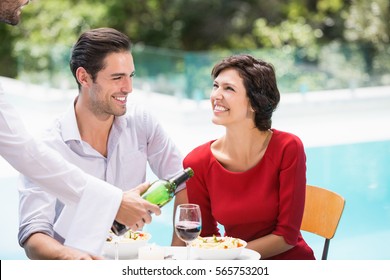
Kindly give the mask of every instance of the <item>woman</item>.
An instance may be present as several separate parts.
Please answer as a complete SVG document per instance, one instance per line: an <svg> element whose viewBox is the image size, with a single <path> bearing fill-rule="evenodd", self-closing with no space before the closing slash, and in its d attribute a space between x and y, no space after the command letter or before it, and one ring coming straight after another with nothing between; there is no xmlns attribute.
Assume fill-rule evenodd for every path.
<svg viewBox="0 0 390 280"><path fill-rule="evenodd" d="M189 153L184 161L184 166L193 168L195 176L187 182L188 202L199 204L202 212L202 236L219 235L217 223L224 225L225 235L240 238L248 242L247 248L260 252L262 259L315 259L312 249L308 246L301 236L300 229L304 207L306 179L306 158L303 145L297 136L271 128L271 117L279 102L280 96L276 82L275 73L272 65L247 55L233 55L216 64L211 72L214 79L212 94L210 98L213 111L212 123L225 126L227 132L222 137L199 146Z"/></svg>

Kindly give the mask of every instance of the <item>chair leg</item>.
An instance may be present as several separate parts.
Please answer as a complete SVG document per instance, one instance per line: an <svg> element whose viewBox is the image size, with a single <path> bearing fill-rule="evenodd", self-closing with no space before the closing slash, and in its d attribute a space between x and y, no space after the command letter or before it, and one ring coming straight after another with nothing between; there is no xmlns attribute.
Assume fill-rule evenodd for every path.
<svg viewBox="0 0 390 280"><path fill-rule="evenodd" d="M322 260L327 260L328 251L329 249L330 239L325 239L324 247L322 256Z"/></svg>

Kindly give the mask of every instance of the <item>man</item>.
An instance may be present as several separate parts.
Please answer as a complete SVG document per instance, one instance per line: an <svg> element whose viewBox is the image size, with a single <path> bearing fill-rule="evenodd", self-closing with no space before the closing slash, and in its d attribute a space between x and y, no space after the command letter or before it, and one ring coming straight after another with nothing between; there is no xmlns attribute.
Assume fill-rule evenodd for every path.
<svg viewBox="0 0 390 280"><path fill-rule="evenodd" d="M144 200L138 195L147 189L148 184L144 184L130 192L123 192L109 184L85 173L80 169L64 160L58 153L32 138L25 128L23 123L14 109L4 99L0 84L0 155L6 159L13 167L41 186L42 189L60 199L66 206L65 212L68 215L63 215L63 219L67 218L73 222L67 221L68 228L67 235L67 245L88 253L84 253L75 250L79 258L84 259L97 258L101 251L107 232L111 226L114 219L135 229L137 224L142 225L151 222L150 212L160 214L160 209ZM16 25L20 19L21 8L29 2L25 0L0 0L0 22ZM96 219L100 219L100 223L93 223Z"/></svg>
<svg viewBox="0 0 390 280"><path fill-rule="evenodd" d="M114 29L108 28L99 28L83 33L72 50L70 66L79 88L79 94L70 108L55 124L44 138L46 143L61 153L64 158L74 163L85 171L116 186L124 191L145 181L147 163L153 171L159 178L171 178L182 170L182 157L174 145L153 116L136 104L128 104L128 94L132 92L132 86L135 69L130 49L130 42L127 36ZM63 217L62 205L53 197L41 191L38 186L26 178L24 186L20 190L20 221L19 242L25 249L27 256L32 259L55 259L69 258L63 254L70 248L61 244L67 239L66 222L57 227L57 222ZM176 192L175 205L186 201L186 194L182 185Z"/></svg>

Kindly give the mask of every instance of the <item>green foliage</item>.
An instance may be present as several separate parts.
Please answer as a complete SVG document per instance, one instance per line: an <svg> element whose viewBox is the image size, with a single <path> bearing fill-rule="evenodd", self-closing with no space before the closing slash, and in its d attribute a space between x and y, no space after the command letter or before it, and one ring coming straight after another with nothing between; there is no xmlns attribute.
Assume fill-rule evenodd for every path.
<svg viewBox="0 0 390 280"><path fill-rule="evenodd" d="M389 25L390 19L390 4L388 0L374 0L370 1L360 0L352 0L353 5L350 6L349 12L344 14L345 22L345 37L347 41L356 42L356 41L367 42L371 42L375 45L383 46L383 44L388 44L390 41Z"/></svg>
<svg viewBox="0 0 390 280"><path fill-rule="evenodd" d="M0 27L0 40L1 44L0 51L0 76L2 76L15 77L17 73L17 62L16 57L12 55L12 51L14 43L14 38L11 33L7 25L1 24Z"/></svg>
<svg viewBox="0 0 390 280"><path fill-rule="evenodd" d="M12 54L18 58L18 63L24 67L19 71L19 76L28 78L32 82L41 82L47 80L48 75L52 79L56 79L50 75L54 73L60 74L69 72L68 68L64 69L58 69L58 67L63 67L68 59L68 53L81 32L100 25L106 14L106 9L103 3L99 2L91 8L91 4L86 1L38 1L31 4L23 10L23 14L22 21L18 27L10 29L14 37L17 38Z"/></svg>
<svg viewBox="0 0 390 280"><path fill-rule="evenodd" d="M347 87L350 82L345 76L349 73L363 84L388 81L389 63L383 63L389 55L390 21L390 5L388 0L275 0L271 1L255 0L155 0L130 1L108 0L104 1L82 0L58 0L54 1L34 1L23 9L22 22L18 27L0 25L0 75L15 76L35 82L49 81L52 85L68 87L74 83L67 66L70 48L81 32L91 28L106 26L115 28L129 35L134 44L134 54L140 86L153 87L157 90L173 94L178 90L176 84L188 96L195 98L207 96L210 82L210 69L217 59L234 52L245 52L260 53L267 60L273 61L280 76L283 91L301 91L306 88L317 90L322 83L336 88L336 83ZM332 66L326 65L332 58ZM352 59L347 52L357 57Z"/></svg>

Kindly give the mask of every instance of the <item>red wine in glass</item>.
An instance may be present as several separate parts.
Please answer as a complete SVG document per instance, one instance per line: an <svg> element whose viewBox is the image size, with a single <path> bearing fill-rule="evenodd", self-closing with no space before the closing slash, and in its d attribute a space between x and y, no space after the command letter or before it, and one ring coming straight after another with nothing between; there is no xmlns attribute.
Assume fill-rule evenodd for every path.
<svg viewBox="0 0 390 280"><path fill-rule="evenodd" d="M186 243L187 251L187 260L191 258L189 256L190 254L190 248L189 243L194 240L199 236L201 229L201 214L199 205L195 204L181 204L177 206L175 213L175 232L180 239Z"/></svg>
<svg viewBox="0 0 390 280"><path fill-rule="evenodd" d="M186 242L189 242L194 240L199 236L201 229L201 225L199 222L185 221L181 221L183 222L178 222L175 226L176 233L180 239Z"/></svg>

